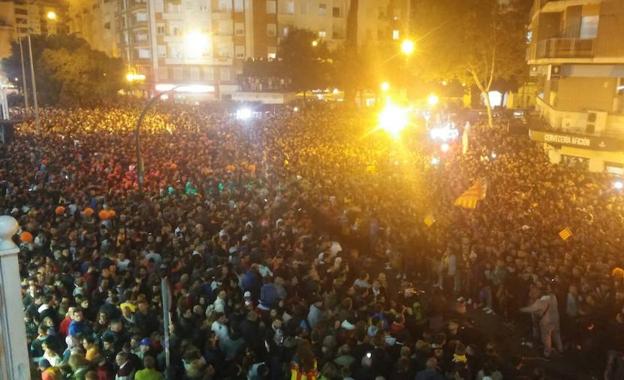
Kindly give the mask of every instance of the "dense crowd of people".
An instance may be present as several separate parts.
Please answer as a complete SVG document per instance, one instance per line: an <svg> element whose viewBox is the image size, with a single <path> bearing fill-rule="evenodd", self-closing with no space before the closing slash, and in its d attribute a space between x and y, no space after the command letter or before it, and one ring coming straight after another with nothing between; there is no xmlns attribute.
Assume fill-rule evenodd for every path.
<svg viewBox="0 0 624 380"><path fill-rule="evenodd" d="M624 204L610 177L550 164L542 148L527 138L476 125L470 129L468 151L463 155L461 142L452 143L447 153L417 130L398 142L373 129L376 119L367 111L321 106L298 112L286 108L241 122L225 112L182 106L164 105L146 117L141 134L146 194L139 195L133 131L139 108L46 109L38 134L33 123L20 124L13 143L0 147L1 209L19 220L20 263L27 338L37 379L177 379L420 379L550 379L544 364L527 365L528 350L547 359L564 354L580 370L620 379L620 352L624 352L624 290L621 252ZM474 210L457 207L453 201L477 180L487 183L487 194ZM527 340L521 342L479 326L479 317L500 320ZM564 241L558 233L567 228L572 235ZM163 317L163 297L170 315Z"/></svg>

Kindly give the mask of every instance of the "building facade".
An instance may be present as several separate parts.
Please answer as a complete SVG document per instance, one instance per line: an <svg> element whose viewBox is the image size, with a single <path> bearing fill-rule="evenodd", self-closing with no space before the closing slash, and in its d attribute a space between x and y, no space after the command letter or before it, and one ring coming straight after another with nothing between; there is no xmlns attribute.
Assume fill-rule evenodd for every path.
<svg viewBox="0 0 624 380"><path fill-rule="evenodd" d="M11 0L13 1L0 1L0 58L3 58L11 54L11 43L17 38L23 38L29 34L34 35L50 35L67 31L68 29L66 24L67 16L67 7L63 2L51 0L39 1Z"/></svg>
<svg viewBox="0 0 624 380"><path fill-rule="evenodd" d="M161 90L184 84L208 92L210 97L217 99L229 96L238 89L238 77L242 70L243 62L248 59L276 59L280 43L294 28L311 30L332 50L345 44L360 45L375 43L381 40L396 41L409 35L410 0L70 0L70 30L85 38L93 47L113 56L119 56L126 62L129 72L146 76L142 86L148 91Z"/></svg>
<svg viewBox="0 0 624 380"><path fill-rule="evenodd" d="M546 143L552 163L572 161L594 171L624 172L624 145L619 141L624 141L624 37L624 2L620 0L582 0L568 1L536 0L532 9L529 37L531 41L527 59L538 85L536 107L549 126L550 131L532 131L533 139Z"/></svg>
<svg viewBox="0 0 624 380"><path fill-rule="evenodd" d="M119 39L117 35L117 19L118 7L117 0L69 0L68 22L67 20L70 31L87 40L93 49L101 51L112 57L116 57L120 56L119 47Z"/></svg>

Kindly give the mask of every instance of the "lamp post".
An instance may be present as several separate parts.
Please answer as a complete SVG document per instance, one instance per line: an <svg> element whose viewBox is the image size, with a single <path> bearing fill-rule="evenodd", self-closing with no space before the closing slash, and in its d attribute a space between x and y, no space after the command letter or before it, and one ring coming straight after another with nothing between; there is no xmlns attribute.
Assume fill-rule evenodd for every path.
<svg viewBox="0 0 624 380"><path fill-rule="evenodd" d="M28 42L28 46L30 61L30 67L32 83L33 93L33 98L35 117L35 122L37 134L41 133L40 132L40 123L38 103L37 95L36 82L35 74L34 70L32 50L31 37L29 32L27 35Z"/></svg>
<svg viewBox="0 0 624 380"><path fill-rule="evenodd" d="M174 91L182 85L177 85L165 91L160 92L150 98L146 103L136 123L134 136L135 138L136 155L137 165L137 176L139 195L143 197L144 191L144 168L141 150L140 129L146 114L156 101L160 99L164 95Z"/></svg>
<svg viewBox="0 0 624 380"><path fill-rule="evenodd" d="M21 251L12 240L19 227L17 221L11 216L2 215L0 219L0 375L0 379L23 380L30 379L30 366L26 343L26 337L22 299L20 292L20 274L17 254Z"/></svg>
<svg viewBox="0 0 624 380"><path fill-rule="evenodd" d="M23 50L22 37L18 38L20 53L21 70L22 74L22 85L23 87L24 101L25 110L28 114L29 110L29 106L28 93L26 79Z"/></svg>

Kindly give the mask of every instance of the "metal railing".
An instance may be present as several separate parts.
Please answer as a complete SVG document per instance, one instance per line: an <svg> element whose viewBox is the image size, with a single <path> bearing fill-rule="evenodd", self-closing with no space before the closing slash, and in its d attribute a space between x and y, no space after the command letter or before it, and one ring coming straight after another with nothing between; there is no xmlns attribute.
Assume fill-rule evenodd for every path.
<svg viewBox="0 0 624 380"><path fill-rule="evenodd" d="M594 39L564 38L553 38L540 41L536 44L535 58L539 59L542 58L592 58L594 53L593 48Z"/></svg>

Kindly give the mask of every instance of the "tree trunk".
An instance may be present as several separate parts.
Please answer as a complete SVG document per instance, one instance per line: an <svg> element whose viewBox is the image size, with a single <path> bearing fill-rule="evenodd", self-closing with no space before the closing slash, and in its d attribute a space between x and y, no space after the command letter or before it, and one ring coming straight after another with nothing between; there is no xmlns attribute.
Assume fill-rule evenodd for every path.
<svg viewBox="0 0 624 380"><path fill-rule="evenodd" d="M492 107L489 96L488 92L483 91L482 94L484 96L486 108L488 119L488 125L491 129L492 128L494 127L493 122L493 116Z"/></svg>
<svg viewBox="0 0 624 380"><path fill-rule="evenodd" d="M489 97L489 91L492 81L493 75L493 71L492 73L486 87L481 81L478 76L474 70L470 69L469 71L471 74L475 83L480 92L482 97L484 98L484 102L486 106L486 110L488 118L488 126L493 129L493 121L492 106Z"/></svg>

